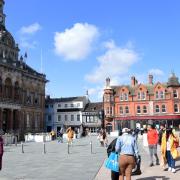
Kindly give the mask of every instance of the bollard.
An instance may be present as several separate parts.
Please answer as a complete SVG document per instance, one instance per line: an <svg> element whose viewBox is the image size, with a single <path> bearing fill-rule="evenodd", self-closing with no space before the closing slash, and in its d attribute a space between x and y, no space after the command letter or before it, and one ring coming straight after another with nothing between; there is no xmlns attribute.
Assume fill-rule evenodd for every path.
<svg viewBox="0 0 180 180"><path fill-rule="evenodd" d="M17 146L17 135L15 138L15 146Z"/></svg>
<svg viewBox="0 0 180 180"><path fill-rule="evenodd" d="M43 153L46 154L46 150L45 143L43 143Z"/></svg>
<svg viewBox="0 0 180 180"><path fill-rule="evenodd" d="M24 147L23 142L21 142L22 152L23 154L24 152Z"/></svg>
<svg viewBox="0 0 180 180"><path fill-rule="evenodd" d="M68 149L68 154L70 154L70 146L68 142L67 144L68 146L67 151Z"/></svg>
<svg viewBox="0 0 180 180"><path fill-rule="evenodd" d="M91 155L93 153L92 150L92 141L90 141L91 151Z"/></svg>

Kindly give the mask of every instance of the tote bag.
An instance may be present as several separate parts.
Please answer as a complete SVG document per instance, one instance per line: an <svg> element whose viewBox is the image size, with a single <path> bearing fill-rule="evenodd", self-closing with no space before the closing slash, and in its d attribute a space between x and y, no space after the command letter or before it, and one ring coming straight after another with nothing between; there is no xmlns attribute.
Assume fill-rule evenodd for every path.
<svg viewBox="0 0 180 180"><path fill-rule="evenodd" d="M110 156L109 157L105 162L105 167L113 171L118 172L119 172L119 164L118 160L119 158L118 154L114 153L116 152L111 152Z"/></svg>

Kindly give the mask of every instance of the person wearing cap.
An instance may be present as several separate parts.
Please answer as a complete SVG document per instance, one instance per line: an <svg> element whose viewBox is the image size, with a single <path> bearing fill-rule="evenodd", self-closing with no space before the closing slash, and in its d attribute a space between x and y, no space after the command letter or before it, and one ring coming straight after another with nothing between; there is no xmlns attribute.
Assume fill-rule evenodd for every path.
<svg viewBox="0 0 180 180"><path fill-rule="evenodd" d="M123 133L122 136L118 137L115 148L116 152L120 153L119 154L119 161L120 173L119 180L124 180L124 176L126 176L126 180L131 180L132 171L135 166L135 158L139 159L139 153L137 143L135 139L132 135L128 133L129 131L129 129L127 128L123 128L122 133Z"/></svg>

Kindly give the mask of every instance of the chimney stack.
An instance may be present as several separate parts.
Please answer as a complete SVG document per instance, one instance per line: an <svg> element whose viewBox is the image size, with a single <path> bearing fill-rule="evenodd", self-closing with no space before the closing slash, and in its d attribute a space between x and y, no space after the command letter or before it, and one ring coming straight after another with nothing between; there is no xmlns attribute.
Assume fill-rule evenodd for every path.
<svg viewBox="0 0 180 180"><path fill-rule="evenodd" d="M150 73L148 79L149 77L149 84L152 85L153 83L153 75L151 74Z"/></svg>
<svg viewBox="0 0 180 180"><path fill-rule="evenodd" d="M136 84L136 80L137 81L135 78L135 76L132 76L131 79L131 85L133 88Z"/></svg>

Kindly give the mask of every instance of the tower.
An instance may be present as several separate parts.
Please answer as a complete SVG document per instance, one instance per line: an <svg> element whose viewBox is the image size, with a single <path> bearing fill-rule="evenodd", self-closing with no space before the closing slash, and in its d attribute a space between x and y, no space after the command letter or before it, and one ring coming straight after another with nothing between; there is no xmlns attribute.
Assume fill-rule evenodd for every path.
<svg viewBox="0 0 180 180"><path fill-rule="evenodd" d="M4 13L4 4L5 4L4 0L0 0L0 25L5 26L5 21L6 15Z"/></svg>

